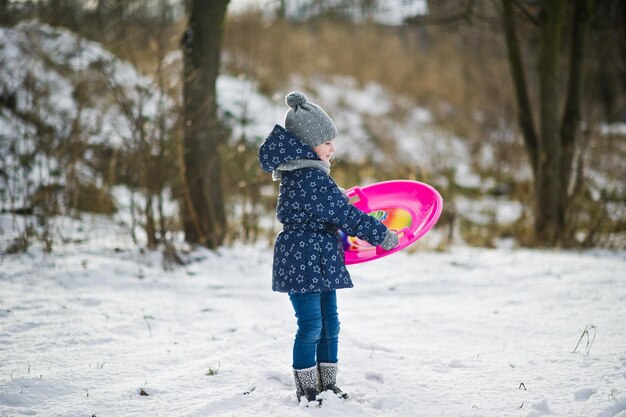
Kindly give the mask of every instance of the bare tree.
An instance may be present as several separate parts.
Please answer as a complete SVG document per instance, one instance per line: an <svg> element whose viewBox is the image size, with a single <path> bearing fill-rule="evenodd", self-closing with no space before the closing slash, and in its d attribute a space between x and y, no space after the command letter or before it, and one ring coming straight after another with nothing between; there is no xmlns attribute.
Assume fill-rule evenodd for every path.
<svg viewBox="0 0 626 417"><path fill-rule="evenodd" d="M226 136L225 129L218 119L216 95L216 84L219 68L223 29L228 0L215 0L211 1L191 0L187 28L181 40L184 56L183 116L184 130L183 157L184 163L184 226L186 242L199 243L214 248L222 244L227 230L221 174L220 149Z"/></svg>
<svg viewBox="0 0 626 417"><path fill-rule="evenodd" d="M533 192L532 205L535 219L534 234L536 243L549 246L568 244L573 234L570 224L572 195L580 188L580 176L573 176L581 153L582 87L585 64L586 44L589 30L592 0L565 0L543 1L501 0L501 19L503 24L496 29L503 30L517 106L517 120L533 173ZM429 15L406 19L407 24L420 25L444 25L466 22L471 24L475 20L483 21L493 27L493 19L479 10L484 3L477 0L449 0L440 2L429 2ZM532 65L525 65L527 60L533 60Z"/></svg>
<svg viewBox="0 0 626 417"><path fill-rule="evenodd" d="M510 0L502 0L504 30L509 56L509 61L517 98L519 124L534 174L534 194L535 234L539 243L551 246L563 243L567 222L568 194L581 116L581 85L589 11L588 0L575 0L569 9L567 0L559 0L542 2L539 17L536 22L540 44L536 68L539 82L539 101L538 106L539 124L537 129L534 123L530 97L524 71L522 56L516 32L515 6L530 14L520 3ZM566 27L571 29L570 39L569 61L562 56L562 43ZM564 108L562 103L563 84L566 88Z"/></svg>

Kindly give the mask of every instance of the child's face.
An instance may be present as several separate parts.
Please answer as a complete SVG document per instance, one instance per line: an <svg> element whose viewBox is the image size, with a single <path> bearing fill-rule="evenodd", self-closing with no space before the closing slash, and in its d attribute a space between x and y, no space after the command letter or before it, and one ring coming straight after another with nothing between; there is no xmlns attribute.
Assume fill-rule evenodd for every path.
<svg viewBox="0 0 626 417"><path fill-rule="evenodd" d="M329 162L335 150L334 145L334 140L331 140L316 146L314 150L322 161Z"/></svg>

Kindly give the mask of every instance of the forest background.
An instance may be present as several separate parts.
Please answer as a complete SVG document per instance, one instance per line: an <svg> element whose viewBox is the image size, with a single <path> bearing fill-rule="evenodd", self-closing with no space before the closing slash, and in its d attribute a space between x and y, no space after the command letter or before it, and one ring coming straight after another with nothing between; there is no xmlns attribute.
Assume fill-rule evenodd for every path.
<svg viewBox="0 0 626 417"><path fill-rule="evenodd" d="M21 76L10 76L10 54L2 55L0 185L2 212L13 217L1 246L4 253L23 252L34 242L42 242L49 251L65 239L52 220L59 216L79 217L92 212L114 217L121 209L115 190L131 197L124 222L137 245L176 254L184 242L214 247L235 242L272 241L280 226L272 220L277 187L258 167L257 150L265 135L282 116L260 121L254 101L263 98L269 107L286 110L282 101L286 93L298 87L320 104L330 88L336 98L332 114L343 133L349 135L350 123L340 120L352 104L348 94L375 92L371 97L383 97L385 111L370 97L359 117L360 144L345 148L332 174L344 186L400 178L427 182L440 190L446 204L431 246L442 251L455 242L491 248L502 241L529 246L626 248L625 189L626 118L625 5L618 0L562 2L473 0L390 2L368 0L235 2L158 0L106 1L52 0L0 1L0 25L32 34L37 24L68 29L82 39L100 43L111 55L136 69L147 80L123 85L116 79L111 62L95 61L77 71L46 56L46 50L29 50L70 80L74 110L58 123L50 123L50 109L42 104L54 95L32 68L21 68ZM117 108L128 129L107 129L106 120L89 126L81 117L97 98L105 108ZM244 83L246 91L224 106L229 87L218 88L220 80ZM403 158L409 140L430 151L428 159ZM359 146L376 150L369 153L350 153ZM418 112L424 124L407 123ZM513 214L501 215L505 207L513 207ZM10 51L11 41L5 38L3 47ZM104 139L93 141L95 131Z"/></svg>

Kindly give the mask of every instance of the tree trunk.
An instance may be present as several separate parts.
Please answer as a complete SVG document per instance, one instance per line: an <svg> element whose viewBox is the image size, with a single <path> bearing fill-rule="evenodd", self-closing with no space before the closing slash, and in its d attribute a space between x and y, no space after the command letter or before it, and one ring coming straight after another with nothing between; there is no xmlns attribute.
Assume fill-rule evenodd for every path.
<svg viewBox="0 0 626 417"><path fill-rule="evenodd" d="M535 129L528 92L526 79L524 73L521 55L516 33L515 19L511 0L503 0L503 16L504 28L512 77L515 89L518 107L518 121L530 162L534 176L537 176L537 167L538 141Z"/></svg>
<svg viewBox="0 0 626 417"><path fill-rule="evenodd" d="M184 97L183 110L184 132L184 176L185 182L184 227L186 242L203 244L212 249L223 243L226 230L226 221L219 155L220 147L225 138L225 132L218 118L216 95L216 80L218 76L223 29L228 0L191 0L188 26L182 40L184 56Z"/></svg>
<svg viewBox="0 0 626 417"><path fill-rule="evenodd" d="M561 134L562 150L560 172L561 189L559 213L562 217L561 223L566 225L568 217L567 209L569 201L569 194L571 175L573 168L573 159L575 154L577 133L581 118L581 108L582 72L585 53L585 41L587 34L590 8L587 0L575 0L572 33L568 87L568 94L562 123Z"/></svg>
<svg viewBox="0 0 626 417"><path fill-rule="evenodd" d="M563 217L559 212L561 192L561 157L562 153L560 129L561 124L559 92L560 84L559 58L563 28L563 20L565 8L565 0L544 1L540 17L540 35L541 43L538 62L540 98L540 123L539 150L535 180L536 205L535 230L540 243L552 246L556 243L564 227L562 223Z"/></svg>
<svg viewBox="0 0 626 417"><path fill-rule="evenodd" d="M539 86L539 132L535 134L526 82L524 75L520 50L516 35L513 0L502 0L504 29L512 75L519 109L519 123L525 145L531 159L534 176L534 192L535 238L539 244L551 246L564 243L567 222L568 192L576 146L576 135L581 118L580 101L584 51L584 41L587 30L588 0L575 0L572 17L570 58L568 62L567 73L569 77L564 112L561 118L561 100L563 73L560 61L564 20L568 4L566 0L543 1L541 13L538 23L540 44L537 67Z"/></svg>
<svg viewBox="0 0 626 417"><path fill-rule="evenodd" d="M0 25L7 25L11 22L11 17L9 13L9 1L7 0L0 0Z"/></svg>

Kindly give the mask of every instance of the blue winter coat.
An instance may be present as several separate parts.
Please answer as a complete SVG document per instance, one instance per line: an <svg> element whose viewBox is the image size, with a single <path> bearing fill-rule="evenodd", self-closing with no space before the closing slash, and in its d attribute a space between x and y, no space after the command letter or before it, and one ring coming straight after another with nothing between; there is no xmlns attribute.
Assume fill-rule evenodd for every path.
<svg viewBox="0 0 626 417"><path fill-rule="evenodd" d="M348 203L342 192L330 176L320 169L308 167L291 171L282 171L277 207L277 218L283 225L283 230L278 234L274 249L273 274L272 286L274 291L294 293L311 293L353 287L351 279L345 265L341 240L338 232L339 228L351 236L356 236L374 245L378 245L386 238L387 226ZM319 160L317 154L306 144L277 124L259 149L259 161L264 171L271 172L284 162L299 159L308 159Z"/></svg>

